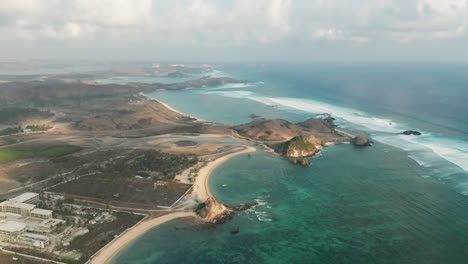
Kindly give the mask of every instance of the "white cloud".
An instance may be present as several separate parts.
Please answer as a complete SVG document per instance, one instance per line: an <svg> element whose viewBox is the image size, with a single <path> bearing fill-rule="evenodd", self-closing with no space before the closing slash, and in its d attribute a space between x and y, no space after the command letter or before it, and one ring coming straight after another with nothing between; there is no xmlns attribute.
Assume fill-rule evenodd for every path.
<svg viewBox="0 0 468 264"><path fill-rule="evenodd" d="M67 0L2 0L0 6L0 32L3 41L42 40L69 41L97 43L101 40L124 42L167 44L180 43L191 45L226 47L258 44L265 45L272 45L283 42L294 43L322 40L364 44L371 42L384 42L411 43L419 41L449 41L455 38L466 38L466 30L468 18L468 0L274 0L236 0L230 1L212 0Z"/></svg>
<svg viewBox="0 0 468 264"><path fill-rule="evenodd" d="M88 24L95 24L103 26L136 26L151 22L152 12L152 0L97 0L71 0L67 1L70 14L69 19L78 22Z"/></svg>
<svg viewBox="0 0 468 264"><path fill-rule="evenodd" d="M344 34L342 33L344 32L334 27L330 27L328 28L320 28L315 32L314 36L316 39L327 40L333 40L342 39Z"/></svg>
<svg viewBox="0 0 468 264"><path fill-rule="evenodd" d="M134 28L142 27L151 23L152 13L152 0L101 0L97 1L89 0L71 0L67 1L53 0L3 0L0 6L0 29L9 32L8 37L30 40L39 39L50 39L61 40L70 39L91 38L93 33L106 33L106 30L119 27ZM9 30L5 29L9 27L14 27Z"/></svg>

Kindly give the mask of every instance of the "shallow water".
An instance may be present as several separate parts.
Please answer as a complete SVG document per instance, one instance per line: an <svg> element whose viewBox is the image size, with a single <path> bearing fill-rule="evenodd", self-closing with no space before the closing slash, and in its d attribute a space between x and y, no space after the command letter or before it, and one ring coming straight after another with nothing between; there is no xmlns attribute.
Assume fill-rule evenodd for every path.
<svg viewBox="0 0 468 264"><path fill-rule="evenodd" d="M423 166L430 164L433 169L432 175L440 179L450 178L452 174L457 176L457 181L448 181L460 194L468 194L468 116L460 113L468 112L468 87L468 68L463 66L367 66L325 66L321 68L313 66L273 66L262 68L230 67L226 69L231 76L251 81L246 86L226 85L214 88L192 89L181 91L158 91L149 95L167 103L181 111L206 120L232 124L250 122L249 114L254 114L268 118L281 118L296 122L324 113L330 113L337 118L337 123L343 128L356 133L366 132L376 140L405 150L408 156ZM418 137L397 135L408 129L421 131L423 135Z"/></svg>
<svg viewBox="0 0 468 264"><path fill-rule="evenodd" d="M313 166L305 168L291 165L288 161L260 151L250 157L244 156L237 157L219 167L215 172L210 183L216 197L228 204L257 201L259 205L254 209L242 213L226 224L213 227L200 225L187 220L175 220L151 231L117 257L113 263L464 263L468 256L468 233L463 231L468 230L468 199L458 194L436 180L423 177L426 171L410 159L404 158L400 150L380 144L368 149L357 149L348 144L327 148L321 157L313 159ZM229 232L236 227L240 228L240 234L233 235Z"/></svg>
<svg viewBox="0 0 468 264"><path fill-rule="evenodd" d="M291 165L287 160L261 151L249 158L244 155L228 161L216 170L210 181L213 192L220 200L228 204L257 201L259 205L255 209L242 213L227 224L211 228L193 223L188 220L175 220L151 231L117 257L114 263L457 263L465 263L468 258L468 196L468 163L468 116L459 114L468 111L466 85L468 80L463 67L365 67L316 67L293 66L289 67L246 68L232 67L224 70L235 77L251 80L250 85L154 92L151 96L193 116L212 121L234 124L248 122L252 113L269 118L282 118L297 122L324 112L333 114L341 127L355 133L368 132L377 142L371 148L357 149L350 145L342 145L326 148L320 157L314 158L312 167L303 168ZM422 137L397 135L406 128L423 131ZM232 236L229 231L238 226L242 232Z"/></svg>

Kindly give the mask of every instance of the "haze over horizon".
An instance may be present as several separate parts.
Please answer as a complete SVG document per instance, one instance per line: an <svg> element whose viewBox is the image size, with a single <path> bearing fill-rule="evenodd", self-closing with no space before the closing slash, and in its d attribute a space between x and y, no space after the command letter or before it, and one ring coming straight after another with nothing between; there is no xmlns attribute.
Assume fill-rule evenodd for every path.
<svg viewBox="0 0 468 264"><path fill-rule="evenodd" d="M379 0L375 1L361 0L324 1L260 0L256 1L238 0L228 2L213 0L165 1L153 0L106 0L100 1L78 0L65 1L57 0L4 0L0 6L1 60L23 59L146 60L222 61L231 62L401 62L468 62L468 39L466 31L468 14L468 0L413 0L409 1L395 0Z"/></svg>

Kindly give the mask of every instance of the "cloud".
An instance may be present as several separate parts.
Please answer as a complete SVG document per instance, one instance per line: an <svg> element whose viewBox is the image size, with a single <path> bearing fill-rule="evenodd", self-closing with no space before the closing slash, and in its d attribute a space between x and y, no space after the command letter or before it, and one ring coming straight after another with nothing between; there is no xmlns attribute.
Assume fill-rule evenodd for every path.
<svg viewBox="0 0 468 264"><path fill-rule="evenodd" d="M315 32L314 36L316 39L327 40L333 40L342 39L344 34L343 33L342 31L338 29L333 27L328 27L330 28L320 28Z"/></svg>
<svg viewBox="0 0 468 264"><path fill-rule="evenodd" d="M296 46L320 45L321 42L333 42L337 45L343 45L385 47L391 45L411 46L420 43L450 43L460 41L467 44L468 0L256 0L235 0L229 1L215 0L83 0L2 0L0 6L0 32L3 46L9 45L15 47L19 43L40 47L42 42L54 43L58 46L79 43L87 47L104 47L146 45L154 49L178 46L182 48L227 48L277 47L286 46L294 50Z"/></svg>
<svg viewBox="0 0 468 264"><path fill-rule="evenodd" d="M91 38L93 33L110 33L106 30L111 30L115 28L136 28L145 26L145 24L151 24L152 12L151 14L152 0L140 0L136 1L120 0L102 0L98 1L86 0L71 0L67 1L51 0L44 1L40 0L4 0L0 6L0 30L10 27L10 30L5 30L9 33L8 38L24 39L27 40L42 39L63 40L70 39Z"/></svg>

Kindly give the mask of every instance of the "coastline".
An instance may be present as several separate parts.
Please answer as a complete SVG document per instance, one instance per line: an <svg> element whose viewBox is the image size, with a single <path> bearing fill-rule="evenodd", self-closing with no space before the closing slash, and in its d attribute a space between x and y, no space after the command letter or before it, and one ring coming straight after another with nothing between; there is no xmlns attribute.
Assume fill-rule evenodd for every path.
<svg viewBox="0 0 468 264"><path fill-rule="evenodd" d="M147 95L142 92L139 93L139 95L149 100L158 102L159 103L169 110L176 113L180 114L180 115L195 119L196 120L202 122L207 122L207 121L200 118L189 115L180 111L165 103L159 100L157 100Z"/></svg>
<svg viewBox="0 0 468 264"><path fill-rule="evenodd" d="M134 241L152 229L164 223L180 218L190 217L197 218L198 216L193 212L175 212L152 219L144 220L122 234L116 239L112 241L101 249L95 256L90 259L89 264L97 264L108 263L120 252ZM234 152L211 161L200 170L198 175L194 184L194 192L197 198L205 201L210 198L216 199L212 194L209 185L209 179L212 174L212 172L222 164L230 159L239 155L255 152L256 148L249 146L244 146L244 149L239 151Z"/></svg>
<svg viewBox="0 0 468 264"><path fill-rule="evenodd" d="M193 217L197 217L194 212L175 212L166 215L151 219L144 220L133 227L127 230L123 233L117 238L105 246L93 257L89 260L88 264L99 264L108 263L123 249L150 230L162 224L167 222L178 218Z"/></svg>
<svg viewBox="0 0 468 264"><path fill-rule="evenodd" d="M115 256L134 241L152 229L164 223L180 218L191 217L196 218L200 217L193 212L181 212L179 211L155 218L143 220L131 228L125 231L112 241L99 250L87 263L92 264L110 263ZM202 201L210 199L216 200L217 199L213 196L209 187L209 179L215 169L228 160L239 155L255 152L257 148L250 146L243 145L241 150L233 152L215 159L207 163L204 167L200 169L199 173L193 185L193 194L195 194L196 198ZM191 117L188 115L179 111L164 103L149 97L142 93L138 93L149 100L153 100L158 102L168 109L181 115ZM196 118L199 121L205 121L200 119Z"/></svg>
<svg viewBox="0 0 468 264"><path fill-rule="evenodd" d="M205 201L210 198L216 198L212 194L209 185L209 179L213 171L222 164L226 161L236 156L243 154L251 153L256 151L256 148L251 146L243 146L244 149L239 151L234 152L211 161L206 165L200 169L199 174L196 178L194 185L194 192L200 201Z"/></svg>

